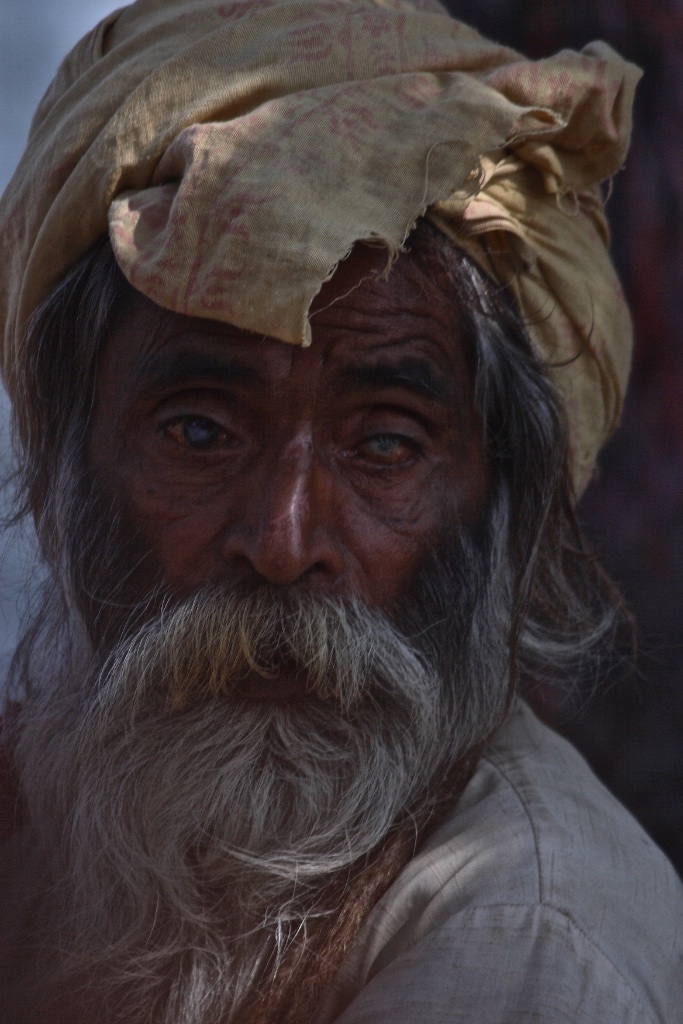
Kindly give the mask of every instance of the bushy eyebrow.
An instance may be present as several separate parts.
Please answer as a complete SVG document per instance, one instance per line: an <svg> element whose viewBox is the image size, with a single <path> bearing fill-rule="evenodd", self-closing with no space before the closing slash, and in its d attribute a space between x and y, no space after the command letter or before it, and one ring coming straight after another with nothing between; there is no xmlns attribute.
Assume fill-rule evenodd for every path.
<svg viewBox="0 0 683 1024"><path fill-rule="evenodd" d="M397 389L457 409L464 405L464 396L460 385L453 375L445 376L429 359L407 356L401 358L346 365L335 371L330 383L332 393L339 398L354 393L375 393ZM216 354L182 349L174 353L158 353L145 362L137 376L137 385L141 392L166 391L191 385L193 381L214 383L218 386L229 387L240 383L264 394L270 389L267 375L257 367L235 356L222 358Z"/></svg>
<svg viewBox="0 0 683 1024"><path fill-rule="evenodd" d="M461 392L456 381L445 379L428 360L411 357L406 357L402 359L348 366L341 369L334 375L333 386L335 394L346 394L351 391L377 391L397 388L405 390L420 397L427 398L451 405L462 400Z"/></svg>
<svg viewBox="0 0 683 1024"><path fill-rule="evenodd" d="M181 351L174 355L160 354L148 361L141 370L137 382L143 389L152 388L163 390L201 380L215 382L222 385L231 385L237 383L246 383L256 386L265 386L265 376L255 367L244 363L237 359L221 359L211 355L186 351Z"/></svg>

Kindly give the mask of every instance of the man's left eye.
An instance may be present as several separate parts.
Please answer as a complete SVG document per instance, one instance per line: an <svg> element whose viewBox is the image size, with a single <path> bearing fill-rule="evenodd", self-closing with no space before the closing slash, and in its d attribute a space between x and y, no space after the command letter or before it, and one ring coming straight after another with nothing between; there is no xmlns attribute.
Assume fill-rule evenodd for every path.
<svg viewBox="0 0 683 1024"><path fill-rule="evenodd" d="M356 447L356 454L365 460L383 466L394 466L410 461L417 453L417 445L409 439L401 435L393 434L376 434L367 438Z"/></svg>
<svg viewBox="0 0 683 1024"><path fill-rule="evenodd" d="M186 415L177 417L163 426L163 433L183 447L198 450L204 450L230 447L230 436L226 430L213 420L207 417L194 415Z"/></svg>

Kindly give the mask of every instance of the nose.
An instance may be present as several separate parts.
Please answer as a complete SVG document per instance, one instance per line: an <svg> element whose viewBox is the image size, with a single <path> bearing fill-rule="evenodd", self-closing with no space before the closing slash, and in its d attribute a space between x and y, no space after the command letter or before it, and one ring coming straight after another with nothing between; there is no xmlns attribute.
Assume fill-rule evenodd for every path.
<svg viewBox="0 0 683 1024"><path fill-rule="evenodd" d="M254 474L250 497L239 518L228 527L223 546L223 557L239 579L246 580L256 578L271 585L288 586L304 582L326 588L341 577L344 567L344 558L336 524L330 471L323 461L317 458L308 439L298 438L279 451Z"/></svg>

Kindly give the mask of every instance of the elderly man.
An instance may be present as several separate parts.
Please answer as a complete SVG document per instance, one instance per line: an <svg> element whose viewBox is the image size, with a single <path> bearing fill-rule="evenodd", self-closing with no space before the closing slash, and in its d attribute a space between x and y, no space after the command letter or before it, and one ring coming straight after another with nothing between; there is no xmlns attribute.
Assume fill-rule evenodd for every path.
<svg viewBox="0 0 683 1024"><path fill-rule="evenodd" d="M525 690L604 665L623 614L618 597L582 543L572 509L619 414L630 357L630 323L609 257L599 186L624 162L637 71L600 43L535 64L486 40L432 6L396 0L139 0L100 24L67 58L36 114L26 153L0 207L4 379L14 402L22 510L33 517L46 567L43 595L13 659L3 729L1 1020L15 1024L248 1024L414 1024L672 1024L683 1019L683 892L669 864L570 747L539 723L520 698Z"/></svg>

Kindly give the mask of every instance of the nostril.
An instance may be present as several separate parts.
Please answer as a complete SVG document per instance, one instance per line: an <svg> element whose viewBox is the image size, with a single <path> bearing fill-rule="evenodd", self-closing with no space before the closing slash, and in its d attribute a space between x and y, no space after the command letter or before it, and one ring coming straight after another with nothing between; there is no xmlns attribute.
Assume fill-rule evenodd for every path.
<svg viewBox="0 0 683 1024"><path fill-rule="evenodd" d="M341 575L342 560L320 559L306 565L266 561L253 554L249 555L234 552L224 557L224 561L229 563L228 568L230 581L248 587L268 587L278 592L285 588L289 590L300 587L307 590L327 590L337 586Z"/></svg>
<svg viewBox="0 0 683 1024"><path fill-rule="evenodd" d="M307 522L305 530L298 524L279 520L275 522L255 524L243 529L233 527L223 541L223 561L229 565L231 575L240 580L263 583L278 587L302 584L311 585L328 585L342 574L344 561L341 545L335 535L319 523Z"/></svg>

